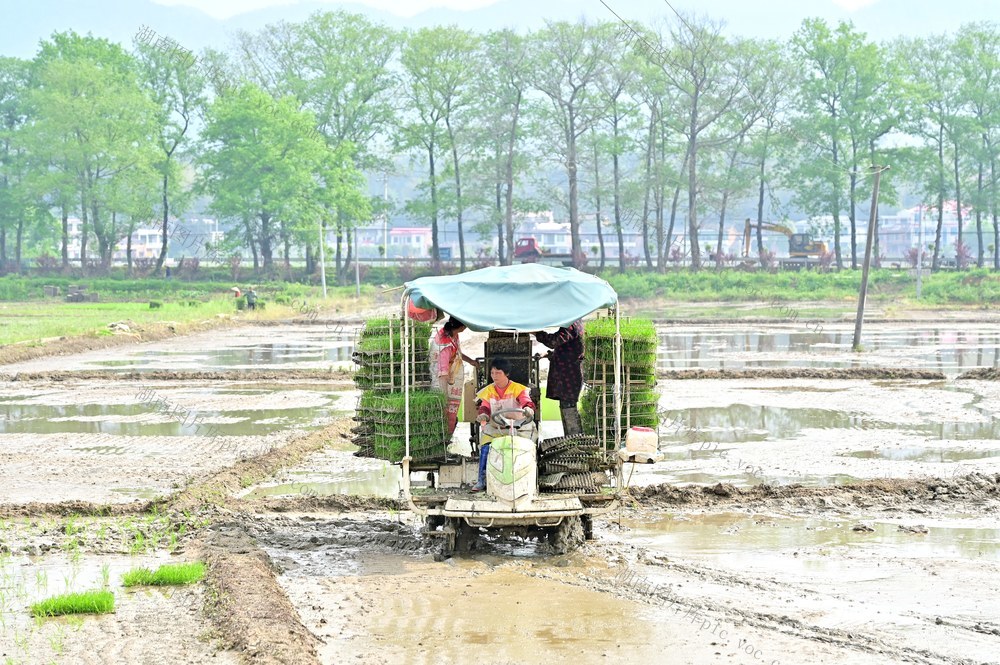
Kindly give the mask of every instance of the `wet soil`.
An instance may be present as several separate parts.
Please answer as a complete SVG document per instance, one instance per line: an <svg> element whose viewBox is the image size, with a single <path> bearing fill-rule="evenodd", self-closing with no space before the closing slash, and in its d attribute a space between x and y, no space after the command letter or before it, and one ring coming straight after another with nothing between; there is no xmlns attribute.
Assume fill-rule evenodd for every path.
<svg viewBox="0 0 1000 665"><path fill-rule="evenodd" d="M207 566L208 576L207 583L216 600L211 610L213 618L230 646L243 656L243 662L263 665L276 664L300 664L319 663L315 652L321 641L302 624L295 609L274 578L271 559L250 538L242 524L233 522L213 525L199 550Z"/></svg>
<svg viewBox="0 0 1000 665"><path fill-rule="evenodd" d="M66 662L158 662L167 649L177 663L1000 663L1000 461L993 428L1000 412L1000 392L990 380L957 385L935 372L911 373L907 368L826 369L816 374L703 375L701 382L663 383L663 408L685 415L695 436L668 434L673 459L663 465L674 476L701 474L694 484L663 481L652 469L638 469L625 507L596 521L596 540L565 556L554 556L543 544L482 536L471 553L444 561L434 561L437 544L421 539L419 522L392 496L354 496L329 471L351 448L346 444L352 422L341 414L307 431L288 424L265 441L250 432L219 438L217 450L188 434L148 438L154 456L147 471L111 460L129 453L132 444L78 433L55 438L6 432L0 436L0 569L7 556L41 569L74 553L99 558L138 551L154 551L159 558L201 558L209 565L207 583L167 594L152 590L123 595L118 616L85 619L77 633L66 632ZM280 408L284 400L311 410L324 404L323 387L337 392L343 384L299 367L129 372L124 382L157 381L155 391L217 411L219 425L243 414L226 413L227 402L237 399L249 412ZM93 416L73 409L100 394L100 404L128 406L137 386L119 385L123 374L86 368L68 375L63 366L36 366L36 378L5 384L0 404L13 399L30 408L67 408L66 423L92 418L135 420L142 413ZM6 650L23 640L0 629L0 653L13 654L13 663L57 661L59 620L32 634L28 653ZM38 469L49 461L53 470L44 500L31 501ZM730 479L742 473L740 456L762 471L749 476L749 484ZM702 438L736 449L724 461L715 450L704 450ZM61 486L81 487L79 497L60 493ZM802 485L784 477L789 469L801 473ZM94 462L81 466L68 450ZM22 605L10 611L23 620Z"/></svg>
<svg viewBox="0 0 1000 665"><path fill-rule="evenodd" d="M959 376L958 379L963 380L983 380L996 381L1000 380L1000 368L993 367L995 368L982 368L966 372Z"/></svg>

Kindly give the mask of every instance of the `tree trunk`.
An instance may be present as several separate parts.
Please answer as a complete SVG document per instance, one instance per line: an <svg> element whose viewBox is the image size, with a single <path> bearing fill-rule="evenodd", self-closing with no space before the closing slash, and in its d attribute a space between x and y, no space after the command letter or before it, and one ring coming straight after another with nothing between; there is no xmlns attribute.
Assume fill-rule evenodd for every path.
<svg viewBox="0 0 1000 665"><path fill-rule="evenodd" d="M567 134L567 169L569 184L569 207L572 265L578 269L582 268L580 259L583 255L581 245L579 225L578 190L577 157L575 112L571 110L569 116L569 126Z"/></svg>
<svg viewBox="0 0 1000 665"><path fill-rule="evenodd" d="M990 206L994 232L994 271L1000 271L1000 227L998 227L998 214L996 202L996 186L997 180L996 161L990 148L990 164L991 186L991 201Z"/></svg>
<svg viewBox="0 0 1000 665"><path fill-rule="evenodd" d="M945 170L943 154L943 125L939 124L938 146L939 168L938 216L932 263L932 271L936 271L939 266L939 258L941 254L941 241L943 221L944 187Z"/></svg>
<svg viewBox="0 0 1000 665"><path fill-rule="evenodd" d="M68 220L69 214L68 207L64 202L61 207L62 232L61 239L62 269L67 269L69 265L68 250Z"/></svg>
<svg viewBox="0 0 1000 665"><path fill-rule="evenodd" d="M613 191L614 219L618 245L618 254L619 258L618 265L619 273L625 273L624 243L621 219L620 172L620 164L618 150L618 137L619 133L618 124L618 118L616 117L613 123L613 134L615 142L615 148L613 152Z"/></svg>
<svg viewBox="0 0 1000 665"><path fill-rule="evenodd" d="M261 220L260 251L263 270L267 271L273 266L273 258L271 238L271 225L272 219L269 213L265 211L261 211L260 216Z"/></svg>
<svg viewBox="0 0 1000 665"><path fill-rule="evenodd" d="M133 275L132 241L132 237L133 233L130 231L127 236L126 243L126 251L127 273L130 277Z"/></svg>
<svg viewBox="0 0 1000 665"><path fill-rule="evenodd" d="M668 247L664 245L664 224L666 188L664 173L666 162L666 138L661 124L660 127L659 158L654 160L656 176L655 183L656 187L654 197L656 217L657 263L657 271L663 274L666 270L667 253Z"/></svg>
<svg viewBox="0 0 1000 665"><path fill-rule="evenodd" d="M691 266L693 271L698 271L701 265L698 230L697 207L697 95L693 101L689 132L689 170L688 187L689 209L688 213L689 241L691 252Z"/></svg>
<svg viewBox="0 0 1000 665"><path fill-rule="evenodd" d="M80 197L81 195L81 217L80 260L82 273L86 274L87 269L86 260L86 250L88 231L88 216L85 189L81 185Z"/></svg>
<svg viewBox="0 0 1000 665"><path fill-rule="evenodd" d="M984 264L984 253L982 223L982 205L977 203L976 210L977 257L977 267L982 268ZM982 202L983 190L984 166L982 160L978 160L977 197L977 201Z"/></svg>
<svg viewBox="0 0 1000 665"><path fill-rule="evenodd" d="M502 199L502 190L503 184L499 179L495 184L495 205L497 216L497 232L498 248L497 252L499 265L506 265L504 215Z"/></svg>
<svg viewBox="0 0 1000 665"><path fill-rule="evenodd" d="M166 258L168 249L168 231L169 215L168 192L168 175L166 171L169 169L169 163L165 166L165 170L162 180L162 239L160 252L155 267L157 273L161 270ZM167 158L169 160L169 154Z"/></svg>
<svg viewBox="0 0 1000 665"><path fill-rule="evenodd" d="M15 259L16 263L15 270L20 275L22 271L21 262L22 264L22 246L24 227L24 219L23 214L18 217L15 246Z"/></svg>
<svg viewBox="0 0 1000 665"><path fill-rule="evenodd" d="M604 241L601 226L601 196L600 185L599 156L596 138L592 129L594 159L595 179L595 199L596 207L595 216L600 255L600 264L599 269L604 270L606 258Z"/></svg>
<svg viewBox="0 0 1000 665"><path fill-rule="evenodd" d="M763 250L762 229L765 194L765 171L767 155L767 140L769 137L770 128L769 126L765 136L765 147L761 158L759 172L759 186L757 206L757 224L756 233L758 256L762 254Z"/></svg>
<svg viewBox="0 0 1000 665"><path fill-rule="evenodd" d="M433 140L428 146L430 187L431 191L431 220L432 242L431 254L432 266L432 271L440 271L440 249L438 235L438 211L435 168L434 151L434 145ZM339 259L340 244L339 233L337 249Z"/></svg>
<svg viewBox="0 0 1000 665"><path fill-rule="evenodd" d="M953 143L955 187L956 199L956 210L958 230L956 249L956 268L962 271L963 267L959 261L959 254L960 248L964 245L963 240L963 223L961 199L961 191L959 167L959 149L957 138Z"/></svg>
<svg viewBox="0 0 1000 665"><path fill-rule="evenodd" d="M460 261L460 272L465 272L466 266L463 224L463 212L460 167L457 151L457 147L452 129L450 123L450 119L446 116L445 121L451 143L455 177L456 193L456 218L458 234Z"/></svg>
<svg viewBox="0 0 1000 665"><path fill-rule="evenodd" d="M854 169L853 168L850 175L849 196L849 220L851 232L851 265L853 271L858 268L857 258L856 209L857 205L856 198L857 176L857 160L855 154L853 159Z"/></svg>
<svg viewBox="0 0 1000 665"><path fill-rule="evenodd" d="M649 209L649 198L652 185L651 176L651 165L653 153L653 149L656 115L655 111L651 111L651 117L648 135L647 148L645 171L645 189L642 219L642 237L645 260L648 270L653 268L649 247L648 219Z"/></svg>
<svg viewBox="0 0 1000 665"><path fill-rule="evenodd" d="M513 194L514 180L513 175L514 149L516 140L522 94L521 90L518 90L517 98L514 108L510 137L508 143L506 167L505 215L504 220L507 242L507 265L512 264L515 244L513 233Z"/></svg>
<svg viewBox="0 0 1000 665"><path fill-rule="evenodd" d="M833 208L832 212L834 220L834 237L835 257L838 270L842 270L843 268L841 245L840 236L839 196L836 192L840 190L836 189L832 200ZM835 139L832 144L833 162L835 167L839 168L839 154L837 141Z"/></svg>
<svg viewBox="0 0 1000 665"><path fill-rule="evenodd" d="M873 235L873 254L872 259L873 263L876 268L881 268L880 244L878 228L879 214L876 207L875 216L875 227ZM875 143L873 139L869 144L869 150L870 164L876 165Z"/></svg>
<svg viewBox="0 0 1000 665"><path fill-rule="evenodd" d="M335 259L335 264L334 269L339 283L343 285L342 247L343 241L343 229L339 219L336 228Z"/></svg>
<svg viewBox="0 0 1000 665"><path fill-rule="evenodd" d="M345 237L347 248L344 267L344 282L348 283L351 281L349 276L353 268L354 268L353 263L356 259L354 250L353 235L354 237L353 229L345 229Z"/></svg>

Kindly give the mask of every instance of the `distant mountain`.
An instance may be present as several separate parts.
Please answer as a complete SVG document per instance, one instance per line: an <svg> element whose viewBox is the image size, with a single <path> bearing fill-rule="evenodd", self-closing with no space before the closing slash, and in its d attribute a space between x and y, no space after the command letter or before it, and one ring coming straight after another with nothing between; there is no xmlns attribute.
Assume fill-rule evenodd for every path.
<svg viewBox="0 0 1000 665"><path fill-rule="evenodd" d="M103 37L128 45L142 24L196 51L208 46L225 49L236 30L253 31L277 21L301 21L314 12L341 9L358 13L397 28L452 24L479 31L501 28L534 29L543 26L546 19L574 21L583 16L592 21L616 20L608 7L623 17L648 22L674 17L669 6L656 0L605 0L607 7L599 0L502 0L489 7L473 10L431 9L408 19L355 3L308 2L262 9L219 20L190 7L157 5L149 0L5 0L0 22L0 54L31 58L37 50L38 42L54 32L70 29ZM881 0L852 13L840 8L830 0L672 0L678 11L724 20L729 34L787 39L806 17L819 17L830 21L851 20L874 39L888 39L901 35L927 35L954 31L963 23L974 21L1000 21L1000 0Z"/></svg>

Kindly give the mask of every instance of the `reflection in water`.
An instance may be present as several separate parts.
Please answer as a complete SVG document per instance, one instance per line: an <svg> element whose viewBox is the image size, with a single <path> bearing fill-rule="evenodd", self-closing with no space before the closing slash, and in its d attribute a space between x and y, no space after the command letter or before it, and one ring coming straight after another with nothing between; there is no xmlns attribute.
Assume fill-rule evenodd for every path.
<svg viewBox="0 0 1000 665"><path fill-rule="evenodd" d="M300 408L244 410L240 409L194 410L175 417L157 412L155 403L103 405L95 404L49 405L0 403L0 434L17 433L45 434L58 433L80 433L128 436L261 436L289 429L307 429L319 426L348 412L337 409L339 396L335 393L322 393L329 399L325 405ZM120 422L120 417L155 418L155 422L131 421ZM213 418L221 417L225 419L237 419L237 422L212 423Z"/></svg>
<svg viewBox="0 0 1000 665"><path fill-rule="evenodd" d="M846 547L878 545L899 548L898 554L905 556L959 556L1000 560L1000 529L940 527L929 525L927 534L915 534L902 530L897 523L874 523L874 532L859 533L852 530L854 522L767 516L729 513L666 519L655 521L623 520L624 524L634 529L634 540L652 549L670 552L701 553L721 557L741 556L743 552L777 551L788 548L796 550L809 547Z"/></svg>
<svg viewBox="0 0 1000 665"><path fill-rule="evenodd" d="M871 450L863 450L844 453L840 456L864 459L880 459L898 461L937 462L944 463L977 460L1000 456L1000 449L974 450L957 448L953 449L918 447L903 447L899 448L882 448Z"/></svg>
<svg viewBox="0 0 1000 665"><path fill-rule="evenodd" d="M994 419L989 422L944 422L902 423L881 421L876 418L841 411L810 408L791 408L738 404L723 407L707 407L665 411L665 422L680 419L683 425L679 430L661 436L661 446L673 443L707 440L722 442L739 442L794 438L807 429L882 430L905 431L940 440L961 440L1000 439L1000 421Z"/></svg>
<svg viewBox="0 0 1000 665"><path fill-rule="evenodd" d="M125 359L94 361L86 365L109 369L119 369L131 371L196 368L202 370L223 369L233 367L276 367L321 364L325 366L351 363L354 349L355 330L331 331L304 333L299 332L282 334L279 338L288 340L283 343L267 342L245 345L230 345L218 348L201 348L194 350L144 350L140 349L124 351Z"/></svg>
<svg viewBox="0 0 1000 665"><path fill-rule="evenodd" d="M730 326L695 331L683 328L661 328L658 367L664 370L701 368L712 369L734 369L764 367L857 367L873 363L866 356L844 357L851 348L853 333L848 330L826 330L811 332L804 324L800 329L735 330ZM908 350L906 366L954 374L980 367L995 367L1000 361L1000 332L992 328L955 331L940 328L894 329L871 328L865 332L864 344L866 351L883 351ZM752 354L761 354L762 358L753 358Z"/></svg>

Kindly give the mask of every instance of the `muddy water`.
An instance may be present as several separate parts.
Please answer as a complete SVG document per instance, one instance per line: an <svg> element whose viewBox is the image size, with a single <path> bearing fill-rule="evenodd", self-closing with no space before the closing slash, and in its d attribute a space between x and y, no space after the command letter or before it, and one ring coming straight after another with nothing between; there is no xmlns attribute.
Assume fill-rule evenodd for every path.
<svg viewBox="0 0 1000 665"><path fill-rule="evenodd" d="M661 381L661 407L666 415L660 434L666 461L653 467L626 468L627 476L637 485L661 482L712 484L722 481L742 485L797 482L813 485L843 484L878 477L950 476L978 471L1000 471L1000 387L989 382L880 381L746 380L722 381Z"/></svg>
<svg viewBox="0 0 1000 665"><path fill-rule="evenodd" d="M323 385L262 385L246 388L206 383L201 385L160 382L151 387L128 382L81 381L40 386L28 392L16 383L0 391L8 399L0 404L0 502L13 503L77 500L118 503L161 496L183 486L193 478L221 469L243 456L261 455L308 431L325 426L353 409L358 394L352 391L337 391Z"/></svg>
<svg viewBox="0 0 1000 665"><path fill-rule="evenodd" d="M238 436L265 435L289 429L308 429L320 426L352 410L356 400L354 393L342 391L303 390L288 386L275 386L269 389L246 389L211 387L189 389L169 386L137 386L131 403L98 403L86 401L86 396L72 390L73 401L63 391L51 390L43 394L32 392L6 395L0 403L0 434L49 434L60 433L105 434L113 436ZM93 452L116 454L115 446L93 447ZM106 402L108 396L94 389L89 397Z"/></svg>
<svg viewBox="0 0 1000 665"><path fill-rule="evenodd" d="M182 371L213 371L263 369L311 369L349 368L357 329L320 325L286 325L282 326L257 326L192 335L184 338L122 348L82 353L56 361L48 358L7 366L9 371L96 370L103 369L110 372L163 370Z"/></svg>
<svg viewBox="0 0 1000 665"><path fill-rule="evenodd" d="M956 623L977 615L988 627L1000 606L996 600L997 548L984 547L984 556L946 545L946 540L968 534L968 541L995 539L996 531L983 527L957 527L945 536L946 524L929 524L931 531L942 529L942 540L921 551L921 534L893 535L890 523L854 543L834 520L730 515L626 519L623 527L601 522L597 540L570 556L550 557L529 547L511 552L488 545L474 554L435 564L405 527L371 515L330 519L319 516L261 516L255 538L275 557L280 582L308 628L324 641L319 652L323 663L459 663L471 660L488 663L686 663L732 662L797 663L992 662L991 651L1000 641L992 635L972 633L956 641ZM982 585L975 592L927 594L939 583L951 584L964 576ZM786 531L781 538L766 534L768 529Z"/></svg>
<svg viewBox="0 0 1000 665"><path fill-rule="evenodd" d="M755 568L769 568L774 572L788 572L789 565L800 571L841 573L853 550L876 547L886 555L897 554L915 558L938 558L953 557L1000 562L1000 530L993 521L980 518L937 520L900 519L891 521L849 519L807 519L771 514L714 513L683 515L645 519L624 519L619 523L630 529L628 542L668 555L682 551L687 558L695 557L714 562L733 561L753 552ZM839 549L843 557L812 559L797 556L798 551Z"/></svg>
<svg viewBox="0 0 1000 665"><path fill-rule="evenodd" d="M858 355L852 351L854 325L824 324L821 330L804 322L793 324L763 325L756 324L660 327L659 369L739 369L761 367L859 367L877 365L933 370L953 375L975 368L1000 366L1000 335L995 326L974 326L937 327L931 326L870 324L865 327L863 338L864 353Z"/></svg>

